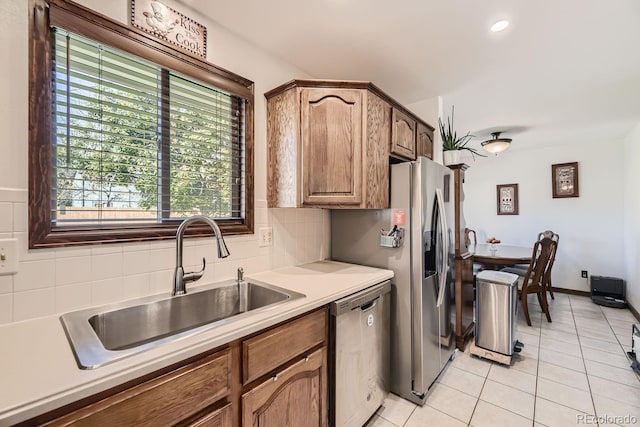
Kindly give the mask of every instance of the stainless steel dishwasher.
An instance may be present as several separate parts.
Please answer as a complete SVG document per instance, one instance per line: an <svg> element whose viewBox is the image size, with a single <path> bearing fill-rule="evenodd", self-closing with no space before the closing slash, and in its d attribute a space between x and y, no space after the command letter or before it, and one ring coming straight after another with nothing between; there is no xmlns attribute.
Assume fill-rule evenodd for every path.
<svg viewBox="0 0 640 427"><path fill-rule="evenodd" d="M375 412L383 402L388 392L389 369L390 299L391 281L386 281L334 302L330 305L332 335L331 346L333 361L330 375L333 385L333 398L330 405L330 419L334 420L333 425L337 427L348 426L362 426Z"/></svg>

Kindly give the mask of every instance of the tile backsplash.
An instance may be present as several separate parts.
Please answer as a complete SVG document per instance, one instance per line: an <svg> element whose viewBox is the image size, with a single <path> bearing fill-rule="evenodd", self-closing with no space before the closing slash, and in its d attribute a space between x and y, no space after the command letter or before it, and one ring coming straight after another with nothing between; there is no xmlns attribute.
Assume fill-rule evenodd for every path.
<svg viewBox="0 0 640 427"><path fill-rule="evenodd" d="M175 240L51 249L28 250L27 217L27 191L0 189L0 238L16 238L18 242L18 274L0 276L0 324L13 322L160 293L170 294L175 263ZM187 271L200 269L202 258L206 258L207 266L204 277L194 285L234 278L238 267L244 267L245 275L328 258L330 254L330 216L328 210L314 209L268 209L265 200L256 200L255 235L224 237L231 255L223 260L217 259L214 238L186 238L184 246L184 264ZM257 231L262 227L273 227L273 246L259 248Z"/></svg>

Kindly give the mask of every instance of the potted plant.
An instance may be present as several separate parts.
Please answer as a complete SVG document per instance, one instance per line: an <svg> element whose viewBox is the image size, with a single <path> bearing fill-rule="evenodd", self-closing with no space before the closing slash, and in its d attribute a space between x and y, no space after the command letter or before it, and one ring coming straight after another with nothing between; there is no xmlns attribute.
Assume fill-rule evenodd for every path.
<svg viewBox="0 0 640 427"><path fill-rule="evenodd" d="M476 149L466 146L474 136L468 132L463 136L458 137L457 132L453 129L454 107L452 107L452 114L450 118L447 118L446 128L441 119L439 119L439 129L443 147L443 160L445 165L457 164L461 163L460 157L462 150L466 150L470 152L475 160L475 155L486 157L486 156L479 153Z"/></svg>

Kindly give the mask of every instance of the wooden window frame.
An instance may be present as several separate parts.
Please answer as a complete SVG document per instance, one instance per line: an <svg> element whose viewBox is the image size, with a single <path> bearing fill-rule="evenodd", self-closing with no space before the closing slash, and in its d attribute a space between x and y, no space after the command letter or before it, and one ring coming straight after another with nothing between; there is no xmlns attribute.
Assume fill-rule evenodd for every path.
<svg viewBox="0 0 640 427"><path fill-rule="evenodd" d="M52 67L50 25L57 26L137 56L245 99L244 148L245 157L244 192L244 219L217 220L223 235L250 234L254 233L254 83L249 80L193 56L187 51L164 42L134 27L125 25L68 0L30 0L29 19L30 40L29 49L29 165L29 248L40 248L167 239L174 238L180 220L159 224L92 226L75 226L53 227L51 219L51 176L53 172L52 115L52 93L51 89ZM207 227L194 227L189 228L188 235L210 236L213 232Z"/></svg>

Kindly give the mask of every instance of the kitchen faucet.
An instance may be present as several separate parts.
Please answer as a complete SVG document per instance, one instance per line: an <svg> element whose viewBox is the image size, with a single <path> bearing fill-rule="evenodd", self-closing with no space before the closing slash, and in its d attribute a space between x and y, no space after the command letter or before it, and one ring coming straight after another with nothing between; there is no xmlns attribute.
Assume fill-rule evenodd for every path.
<svg viewBox="0 0 640 427"><path fill-rule="evenodd" d="M196 272L185 273L183 267L183 241L185 232L189 225L195 222L203 222L210 226L216 237L217 249L219 258L224 258L230 255L219 228L215 221L209 217L197 215L188 218L183 221L178 228L176 235L176 267L174 273L174 278L172 296L187 294L186 287L186 283L198 280L202 277L206 267L206 261L203 256L203 266L201 270Z"/></svg>

